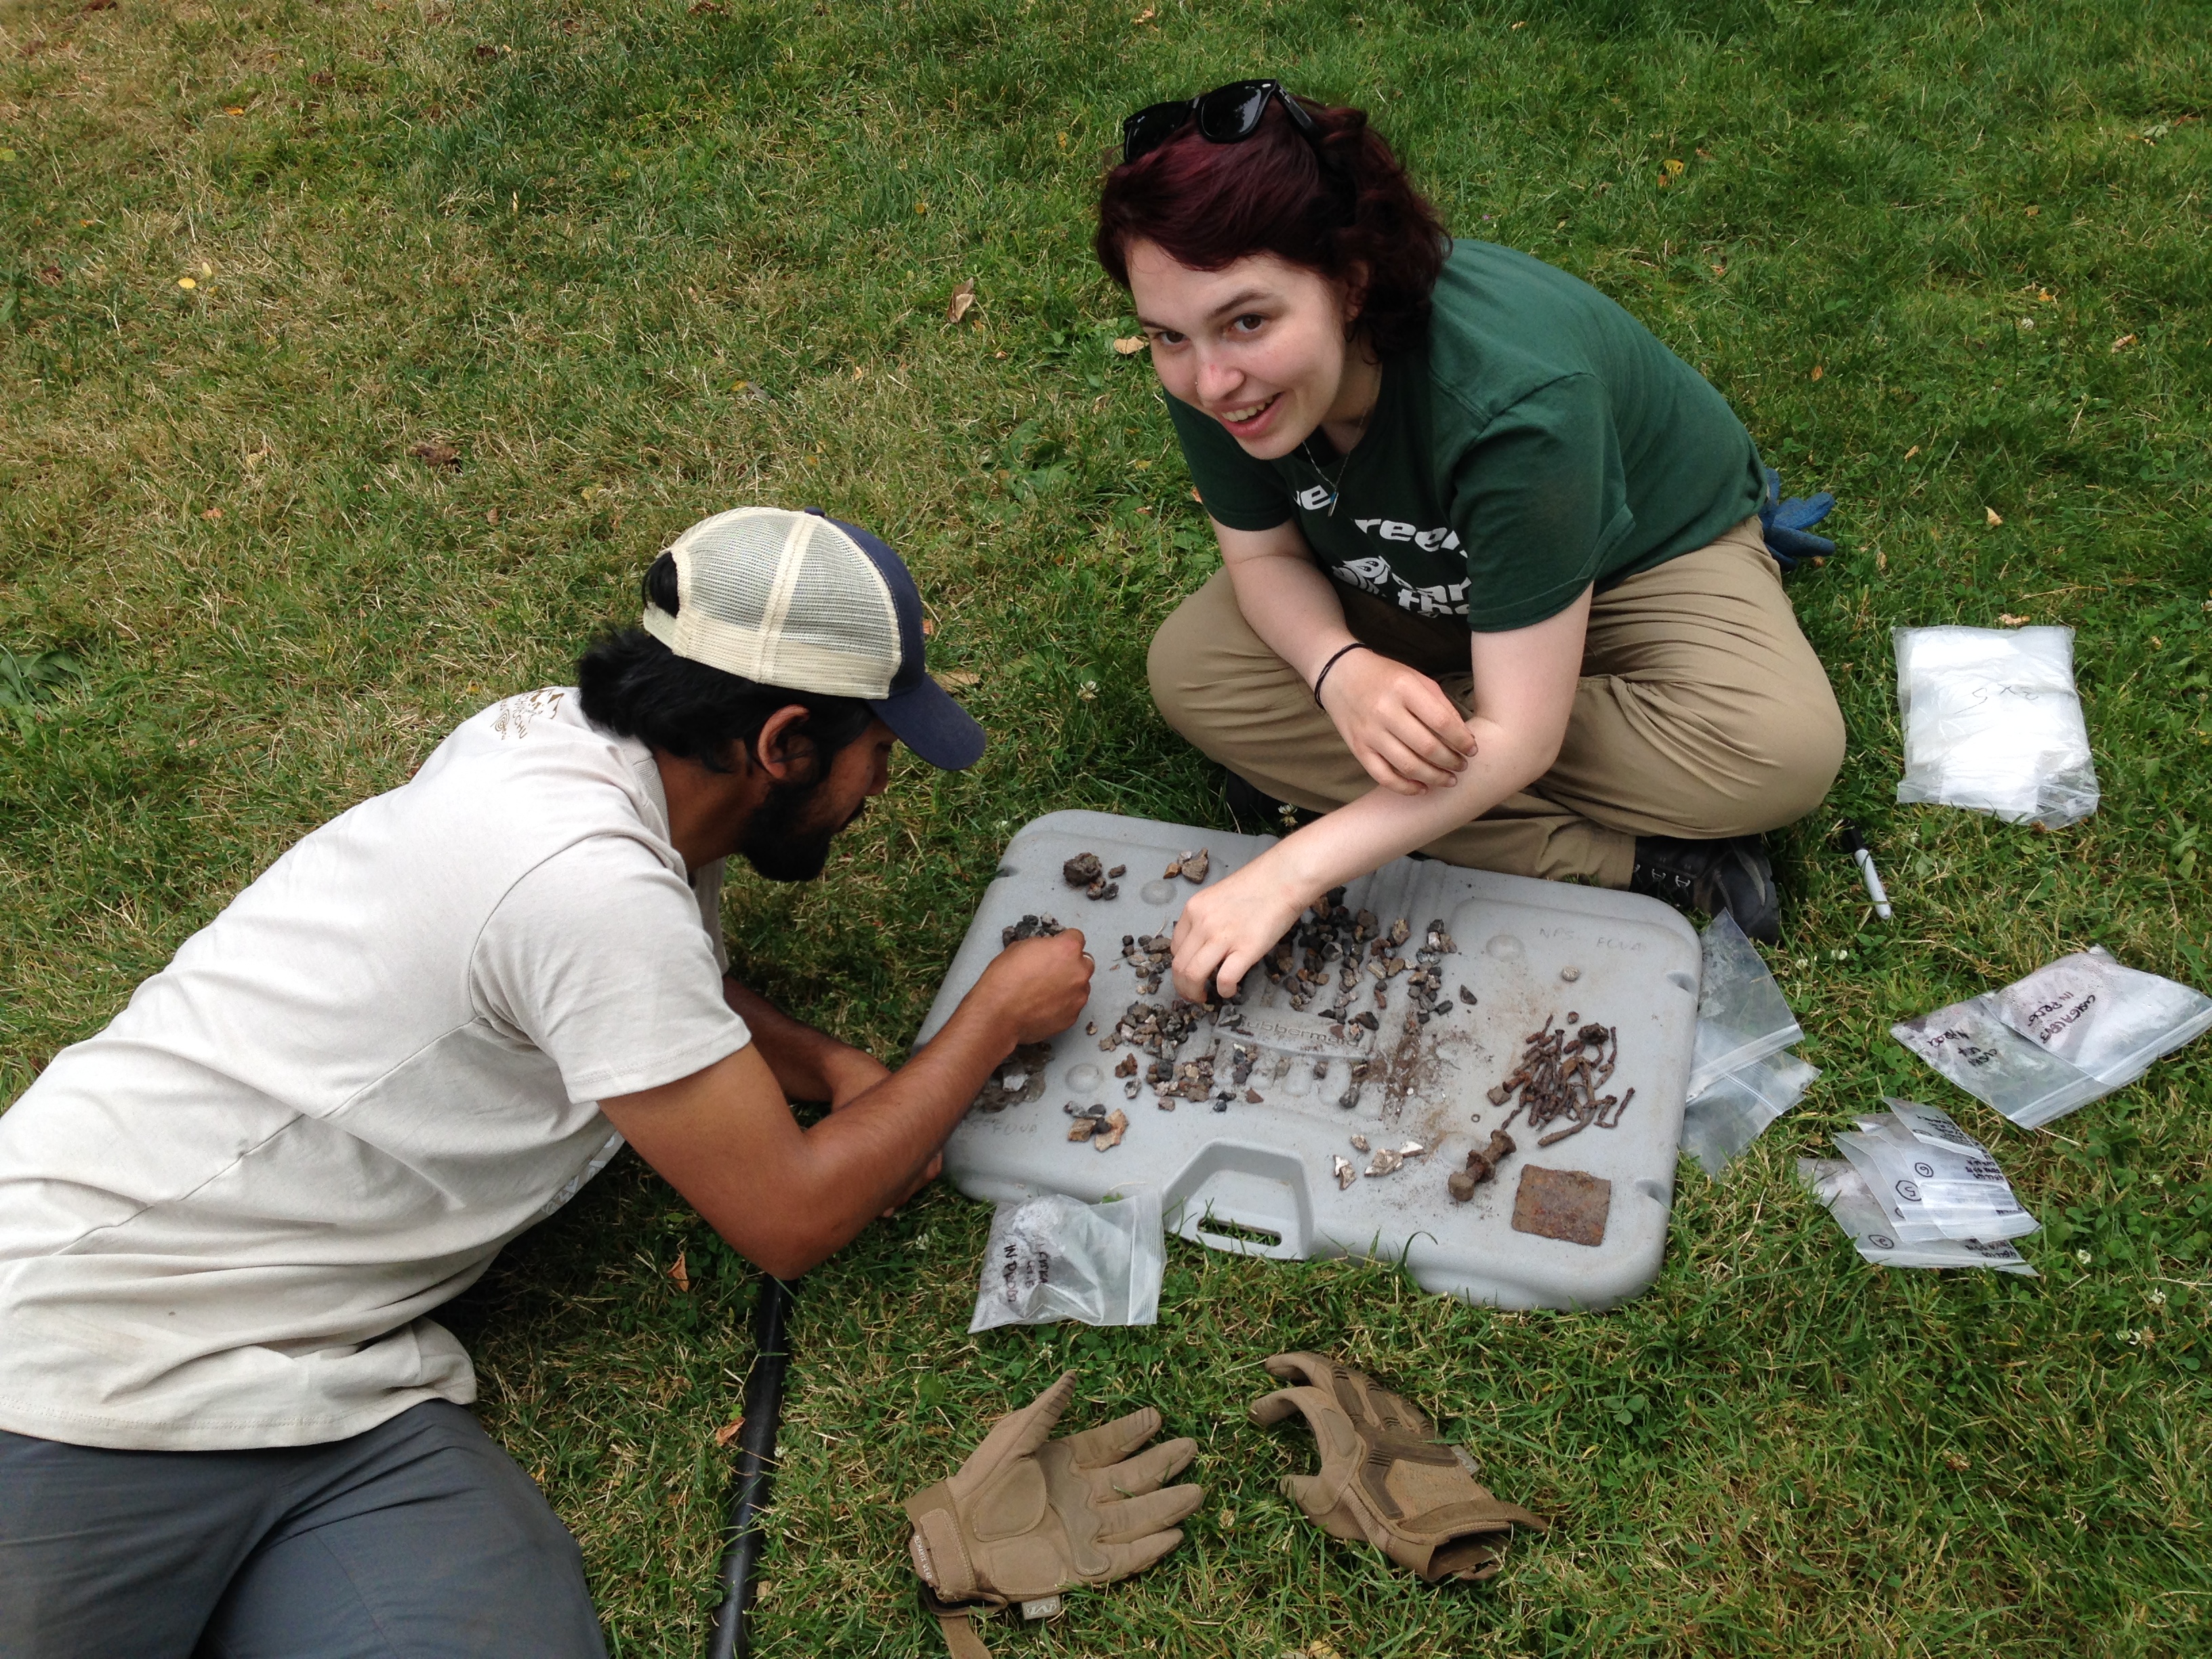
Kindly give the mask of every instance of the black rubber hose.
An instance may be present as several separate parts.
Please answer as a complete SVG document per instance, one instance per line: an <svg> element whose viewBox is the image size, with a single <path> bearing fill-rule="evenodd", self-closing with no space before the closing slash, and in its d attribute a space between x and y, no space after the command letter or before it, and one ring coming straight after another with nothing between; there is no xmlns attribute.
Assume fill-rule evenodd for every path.
<svg viewBox="0 0 2212 1659"><path fill-rule="evenodd" d="M755 1309L753 1325L756 1356L745 1383L736 1484L729 1511L719 1578L723 1597L714 1616L708 1648L709 1659L746 1659L750 1650L747 1626L754 1572L765 1541L758 1520L769 1502L788 1353L784 1324L797 1287L763 1275Z"/></svg>

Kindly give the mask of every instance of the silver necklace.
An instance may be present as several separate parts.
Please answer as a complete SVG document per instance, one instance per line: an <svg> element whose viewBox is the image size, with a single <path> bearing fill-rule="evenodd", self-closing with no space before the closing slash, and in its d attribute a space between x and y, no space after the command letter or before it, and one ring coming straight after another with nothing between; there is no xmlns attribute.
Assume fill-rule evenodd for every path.
<svg viewBox="0 0 2212 1659"><path fill-rule="evenodd" d="M1327 516L1333 519L1340 498L1340 484L1349 465L1352 452L1347 451L1341 456L1334 479L1331 478L1315 458L1310 437L1301 442L1301 452L1330 494L1330 499Z"/></svg>

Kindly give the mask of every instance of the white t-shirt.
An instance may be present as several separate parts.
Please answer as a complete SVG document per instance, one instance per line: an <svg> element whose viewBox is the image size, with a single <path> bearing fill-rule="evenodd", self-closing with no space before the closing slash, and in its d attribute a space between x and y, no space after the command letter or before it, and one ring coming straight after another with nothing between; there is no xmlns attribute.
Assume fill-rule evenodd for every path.
<svg viewBox="0 0 2212 1659"><path fill-rule="evenodd" d="M360 805L301 840L180 949L104 1031L59 1054L0 1120L0 1429L89 1446L186 1449L313 1444L362 1432L426 1399L473 1400L473 1370L458 1341L424 1316L473 1283L504 1243L566 1201L622 1145L595 1103L690 1075L748 1043L750 1033L721 998L719 863L687 881L650 750L589 726L572 690L550 689L505 701L461 725L405 786Z"/></svg>

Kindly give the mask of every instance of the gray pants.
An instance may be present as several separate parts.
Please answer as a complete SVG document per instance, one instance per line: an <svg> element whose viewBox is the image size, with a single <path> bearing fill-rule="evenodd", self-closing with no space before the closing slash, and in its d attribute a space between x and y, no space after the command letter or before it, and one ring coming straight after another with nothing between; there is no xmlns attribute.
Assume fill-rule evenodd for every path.
<svg viewBox="0 0 2212 1659"><path fill-rule="evenodd" d="M462 1656L532 1656L532 1659L605 1659L577 1546L532 1482L459 1406L429 1401L364 1434L325 1445L222 1452L115 1450L79 1447L0 1431L0 1656L15 1659L455 1659Z"/></svg>

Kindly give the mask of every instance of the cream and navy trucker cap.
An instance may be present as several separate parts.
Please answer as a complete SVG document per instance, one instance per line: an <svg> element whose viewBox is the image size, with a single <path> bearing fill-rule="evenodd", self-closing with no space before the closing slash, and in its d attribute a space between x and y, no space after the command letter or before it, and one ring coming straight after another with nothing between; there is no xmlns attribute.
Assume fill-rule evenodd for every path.
<svg viewBox="0 0 2212 1659"><path fill-rule="evenodd" d="M941 769L963 769L981 757L987 741L980 726L925 672L921 604L912 578L899 556L873 534L815 512L750 506L716 514L685 530L670 547L678 579L678 611L674 616L648 601L642 626L676 653L763 685L865 700L912 751Z"/></svg>

